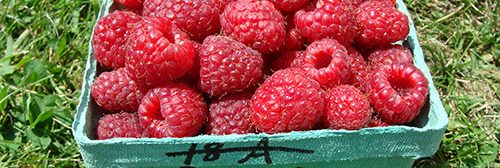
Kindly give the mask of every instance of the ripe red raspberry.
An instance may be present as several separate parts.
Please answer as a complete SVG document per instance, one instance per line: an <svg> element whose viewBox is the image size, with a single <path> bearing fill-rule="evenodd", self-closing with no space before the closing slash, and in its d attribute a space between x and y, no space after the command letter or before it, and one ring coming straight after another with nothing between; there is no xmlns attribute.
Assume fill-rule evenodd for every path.
<svg viewBox="0 0 500 168"><path fill-rule="evenodd" d="M285 15L285 19L287 24L286 26L287 34L286 32L285 42L284 46L279 50L282 51L293 51L302 50L304 46L304 41L305 41L300 33L301 32L297 29L293 20L294 16L292 15Z"/></svg>
<svg viewBox="0 0 500 168"><path fill-rule="evenodd" d="M314 127L318 123L323 113L324 107L324 92L316 81L309 79L302 70L295 68L284 69L276 72L263 83L256 91L252 98L252 109L251 118L257 129L266 133L273 133L308 130Z"/></svg>
<svg viewBox="0 0 500 168"><path fill-rule="evenodd" d="M142 16L143 12L143 10L142 6L139 8L125 8L121 10L125 11L129 11L141 16Z"/></svg>
<svg viewBox="0 0 500 168"><path fill-rule="evenodd" d="M412 54L410 50L400 45L390 45L392 46L388 46L380 48L379 48L371 52L368 57L369 63L370 66L375 67L384 65L395 64L411 64L413 63L413 59Z"/></svg>
<svg viewBox="0 0 500 168"><path fill-rule="evenodd" d="M351 72L347 53L346 48L339 43L335 40L331 39L322 39L324 40L314 42L309 45L306 50L305 55L303 59L303 63L295 66L302 68L307 72L308 76L320 83L320 85L326 88L332 87L336 85L343 84L347 83L349 79Z"/></svg>
<svg viewBox="0 0 500 168"><path fill-rule="evenodd" d="M273 62L271 66L271 68L273 71L277 71L283 69L285 69L291 67L295 60L297 63L294 64L296 64L300 65L301 64L297 62L304 59L297 58L300 57L304 57L304 51L285 51L275 60Z"/></svg>
<svg viewBox="0 0 500 168"><path fill-rule="evenodd" d="M232 2L238 1L236 0L214 0L214 1L217 5L221 12L224 11L226 5Z"/></svg>
<svg viewBox="0 0 500 168"><path fill-rule="evenodd" d="M164 85L163 84L176 79L184 75L192 67L195 50L193 42L189 39L187 35L167 20L162 18L144 18L144 19L136 23L131 33L128 43L128 54L126 58L126 67L131 78L136 81L139 86L151 87Z"/></svg>
<svg viewBox="0 0 500 168"><path fill-rule="evenodd" d="M250 119L251 109L251 102L252 92L244 92L246 93L241 93L224 97L212 103L209 108L209 114L208 123L206 129L207 134L216 135L239 134L254 133L255 130Z"/></svg>
<svg viewBox="0 0 500 168"><path fill-rule="evenodd" d="M385 127L390 126L390 125L377 118L372 118L369 123L368 126L369 127Z"/></svg>
<svg viewBox="0 0 500 168"><path fill-rule="evenodd" d="M351 2L354 7L358 7L363 1L366 1L364 0L351 0Z"/></svg>
<svg viewBox="0 0 500 168"><path fill-rule="evenodd" d="M120 4L130 8L138 8L142 7L143 0L115 0L115 2L118 2Z"/></svg>
<svg viewBox="0 0 500 168"><path fill-rule="evenodd" d="M136 112L141 100L144 95L145 91L137 86L135 82L128 77L127 73L123 67L114 71L108 72L104 72L97 77L93 83L91 91L92 96L98 105L102 107L112 113L125 112Z"/></svg>
<svg viewBox="0 0 500 168"><path fill-rule="evenodd" d="M274 8L273 4L267 1L248 0L244 0L228 4L221 16L221 23L223 32L227 35L232 37L246 45L264 54L267 54L278 51L284 45L286 31L285 30L285 22L280 12Z"/></svg>
<svg viewBox="0 0 500 168"><path fill-rule="evenodd" d="M109 68L116 69L122 67L124 67L127 48L126 44L130 31L135 23L141 20L141 16L135 14L131 12L123 11L115 11L99 20L94 30L92 39L93 49L93 53L98 62L104 66Z"/></svg>
<svg viewBox="0 0 500 168"><path fill-rule="evenodd" d="M209 36L204 41L200 50L200 89L204 92L216 97L237 92L243 91L258 84L262 77L263 60L260 53L250 48L239 42L224 36Z"/></svg>
<svg viewBox="0 0 500 168"><path fill-rule="evenodd" d="M202 40L209 35L218 33L220 30L220 26L219 15L221 12L213 0L171 0L167 1L163 0L145 0L144 5L144 16L148 16L163 17L167 19L173 23L179 28L185 31L189 36L193 40L198 41Z"/></svg>
<svg viewBox="0 0 500 168"><path fill-rule="evenodd" d="M372 113L370 110L370 105L367 98L365 96L361 91L354 87L349 85L341 85L330 89L327 91L326 102L327 102L326 109L326 117L323 118L326 119L326 123L330 129L340 129L355 130L363 128L367 126L372 117Z"/></svg>
<svg viewBox="0 0 500 168"><path fill-rule="evenodd" d="M358 33L355 39L356 43L361 46L366 47L374 47L385 46L397 41L402 40L408 35L409 31L409 25L408 18L405 14L401 12L390 3L386 1L366 1L361 4L355 11L355 18L358 29Z"/></svg>
<svg viewBox="0 0 500 168"><path fill-rule="evenodd" d="M96 133L97 139L101 140L115 138L139 138L143 137L144 127L140 123L138 118L137 113L118 113L116 114L110 114L102 116L99 120L97 124Z"/></svg>
<svg viewBox="0 0 500 168"><path fill-rule="evenodd" d="M311 1L302 8L302 9L306 11L306 12L313 11L315 8L316 10L316 5L319 0L309 0Z"/></svg>
<svg viewBox="0 0 500 168"><path fill-rule="evenodd" d="M207 107L204 101L202 94L195 89L188 86L189 85L174 83L170 83L163 87L151 89L144 97L138 109L138 113L142 123L147 126L147 130L151 137L161 138L164 137L182 137L193 136L198 133L206 119Z"/></svg>
<svg viewBox="0 0 500 168"><path fill-rule="evenodd" d="M200 60L199 51L201 46L202 45L196 42L193 42L195 49L195 54L194 56L192 68L188 71L186 73L181 79L181 81L184 81L188 83L196 83L199 81L200 77Z"/></svg>
<svg viewBox="0 0 500 168"><path fill-rule="evenodd" d="M384 0L387 1L391 2L391 4L395 5L396 4L396 0Z"/></svg>
<svg viewBox="0 0 500 168"><path fill-rule="evenodd" d="M368 81L367 85L369 90L368 93L370 102L378 116L380 118L385 122L389 124L403 124L412 121L420 112L420 111L427 99L428 82L422 72L413 65L409 64L393 64L391 65L385 65L377 68Z"/></svg>
<svg viewBox="0 0 500 168"><path fill-rule="evenodd" d="M346 0L319 0L316 4L316 9L308 12L305 10L300 10L296 12L295 17L295 24L302 35L306 38L311 42L325 38L331 38L335 39L344 45L350 45L356 35L356 30L353 17L353 7L350 1Z"/></svg>
<svg viewBox="0 0 500 168"><path fill-rule="evenodd" d="M370 1L368 0L352 0L352 2L353 6L357 7L358 6L363 2L366 1ZM394 5L396 4L396 0L369 0L372 1L385 1L389 2Z"/></svg>
<svg viewBox="0 0 500 168"><path fill-rule="evenodd" d="M308 4L309 0L268 0L273 3L275 8L281 11L288 12L294 12L300 9L306 5Z"/></svg>
<svg viewBox="0 0 500 168"><path fill-rule="evenodd" d="M367 64L362 55L353 47L349 46L348 48L347 46L347 52L349 56L348 59L349 63L350 61L351 69L351 75L348 84L350 84L354 86L364 92L363 88L365 81L365 80L369 73L368 71Z"/></svg>
<svg viewBox="0 0 500 168"><path fill-rule="evenodd" d="M293 51L300 50L302 49L304 45L304 41L301 36L299 31L295 28L293 28L288 31L286 35L285 44L283 47L283 50L286 51Z"/></svg>

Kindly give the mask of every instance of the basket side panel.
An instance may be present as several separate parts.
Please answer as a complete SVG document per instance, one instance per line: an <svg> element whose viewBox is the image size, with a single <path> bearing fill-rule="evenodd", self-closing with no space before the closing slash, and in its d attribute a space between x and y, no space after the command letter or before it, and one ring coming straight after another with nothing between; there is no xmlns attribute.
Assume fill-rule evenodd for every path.
<svg viewBox="0 0 500 168"><path fill-rule="evenodd" d="M157 141L156 142L132 143L118 141L111 143L91 145L83 147L92 161L91 163L96 167L101 167L107 165L141 167L152 167L160 165L177 166L220 166L243 165L266 165L300 164L304 162L330 162L364 160L371 158L402 157L414 159L433 154L433 147L439 145L439 139L428 139L435 136L436 132L431 131L410 133L403 131L386 131L382 132L372 129L374 131L361 134L350 133L342 134L330 131L316 132L318 137L311 136L310 138L300 139L282 138L268 138L264 137L259 140L245 136L237 141L219 142L220 138L216 136L210 136L204 137L211 143L177 143Z"/></svg>

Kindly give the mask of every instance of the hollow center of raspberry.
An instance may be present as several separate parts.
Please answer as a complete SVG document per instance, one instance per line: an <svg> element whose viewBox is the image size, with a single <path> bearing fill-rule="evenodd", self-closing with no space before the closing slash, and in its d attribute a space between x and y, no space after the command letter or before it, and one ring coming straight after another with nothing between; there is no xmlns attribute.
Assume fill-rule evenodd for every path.
<svg viewBox="0 0 500 168"><path fill-rule="evenodd" d="M154 120L163 120L164 118L162 117L161 110L161 106L160 99L159 99L156 97L151 100L151 101L153 105L149 106L148 111L149 117Z"/></svg>
<svg viewBox="0 0 500 168"><path fill-rule="evenodd" d="M316 61L314 67L317 69L326 68L330 64L332 59L331 55L327 54L323 54L316 56L316 60L314 61Z"/></svg>
<svg viewBox="0 0 500 168"><path fill-rule="evenodd" d="M173 33L170 29L169 31L169 28L165 26L161 32L163 33L163 37L169 41L171 43L175 43L175 36L174 31Z"/></svg>
<svg viewBox="0 0 500 168"><path fill-rule="evenodd" d="M164 37L171 43L175 43L174 35L171 33L166 33L168 34L164 34Z"/></svg>
<svg viewBox="0 0 500 168"><path fill-rule="evenodd" d="M393 77L394 78L390 78L389 81L392 87L397 91L399 95L403 95L409 92L412 88L410 84L410 82L405 79L401 78Z"/></svg>

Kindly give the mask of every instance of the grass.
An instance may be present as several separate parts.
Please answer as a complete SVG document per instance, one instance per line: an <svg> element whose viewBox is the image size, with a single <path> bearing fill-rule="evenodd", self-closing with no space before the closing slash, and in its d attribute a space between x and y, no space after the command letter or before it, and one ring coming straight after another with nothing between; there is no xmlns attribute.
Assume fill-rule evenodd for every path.
<svg viewBox="0 0 500 168"><path fill-rule="evenodd" d="M95 0L72 1L68 0L0 0L0 87L0 167L82 167L83 163L71 134L70 128L78 99L82 73L87 53L88 41L99 8L99 1ZM406 1L417 27L426 58L450 119L449 125L437 154L432 157L419 160L415 163L415 167L499 167L500 98L500 46L498 14L499 8L497 0L458 0L450 1L430 0Z"/></svg>
<svg viewBox="0 0 500 168"><path fill-rule="evenodd" d="M427 63L434 77L434 81L438 88L449 117L449 125L438 153L430 159L419 160L415 165L424 167L433 166L470 167L474 166L483 167L500 167L499 157L500 119L500 103L499 99L500 93L500 46L498 14L499 8L498 1L491 0L471 0L455 1L421 0L419 1L406 1L418 28L419 38L424 49Z"/></svg>
<svg viewBox="0 0 500 168"><path fill-rule="evenodd" d="M83 165L76 145L72 137L70 129L78 98L82 74L87 53L87 48L91 27L94 23L99 7L98 1L42 0L0 0L0 56L0 162L0 167L74 167Z"/></svg>

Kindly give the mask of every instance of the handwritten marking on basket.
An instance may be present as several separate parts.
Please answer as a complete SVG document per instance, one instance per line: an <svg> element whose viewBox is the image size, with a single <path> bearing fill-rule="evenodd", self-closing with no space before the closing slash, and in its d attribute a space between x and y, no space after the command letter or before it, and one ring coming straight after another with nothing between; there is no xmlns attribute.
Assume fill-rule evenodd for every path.
<svg viewBox="0 0 500 168"><path fill-rule="evenodd" d="M169 157L186 156L184 163L186 165L190 165L195 154L205 154L202 160L205 162L218 160L221 154L225 153L238 152L249 152L246 156L236 161L240 164L242 164L253 158L264 157L264 161L268 164L272 164L272 159L270 153L272 151L292 152L306 154L311 154L315 151L305 149L284 147L282 146L269 146L269 140L266 136L259 141L256 146L241 147L229 148L223 148L224 144L222 143L211 143L205 144L202 150L197 150L196 148L198 144L195 143L191 145L188 151L180 152L168 152L164 154Z"/></svg>

